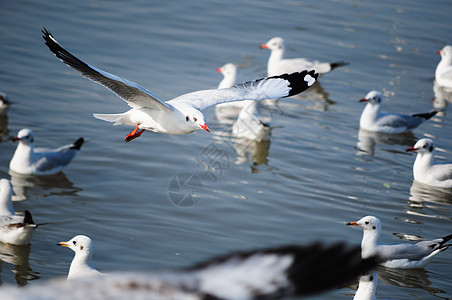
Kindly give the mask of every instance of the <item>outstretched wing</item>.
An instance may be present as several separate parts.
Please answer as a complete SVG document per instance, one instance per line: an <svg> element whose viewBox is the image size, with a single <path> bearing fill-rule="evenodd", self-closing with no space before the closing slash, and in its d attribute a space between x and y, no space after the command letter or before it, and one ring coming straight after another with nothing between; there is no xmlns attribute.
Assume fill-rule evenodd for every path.
<svg viewBox="0 0 452 300"><path fill-rule="evenodd" d="M146 107L153 109L158 109L173 110L173 108L165 102L159 99L151 92L135 83L109 73L88 64L79 59L63 48L56 40L49 31L44 28L42 31L45 43L52 52L63 62L70 67L80 72L85 77L106 87L123 99L130 106L134 108Z"/></svg>
<svg viewBox="0 0 452 300"><path fill-rule="evenodd" d="M302 92L314 84L319 75L314 70L310 71L306 71L264 78L235 85L229 88L214 90L202 90L182 95L167 102L175 107L179 106L188 105L200 110L222 103L245 100L255 100L274 99L292 96Z"/></svg>

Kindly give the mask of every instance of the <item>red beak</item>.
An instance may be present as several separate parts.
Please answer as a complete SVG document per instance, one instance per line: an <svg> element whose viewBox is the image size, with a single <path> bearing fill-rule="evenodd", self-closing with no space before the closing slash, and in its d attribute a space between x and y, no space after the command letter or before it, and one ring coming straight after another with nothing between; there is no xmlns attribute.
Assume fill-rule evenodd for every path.
<svg viewBox="0 0 452 300"><path fill-rule="evenodd" d="M16 137L15 137L11 140L14 142L20 141L20 138Z"/></svg>
<svg viewBox="0 0 452 300"><path fill-rule="evenodd" d="M407 147L406 152L415 152L418 150L413 146L408 148Z"/></svg>
<svg viewBox="0 0 452 300"><path fill-rule="evenodd" d="M215 69L217 70L217 72L221 73L222 72L222 68L218 67L220 68Z"/></svg>
<svg viewBox="0 0 452 300"><path fill-rule="evenodd" d="M441 55L441 49L440 51L439 49L437 53L440 55Z"/></svg>
<svg viewBox="0 0 452 300"><path fill-rule="evenodd" d="M363 98L358 101L360 102L367 102L369 101L365 98Z"/></svg>
<svg viewBox="0 0 452 300"><path fill-rule="evenodd" d="M350 222L345 225L359 226L360 225L356 222Z"/></svg>
<svg viewBox="0 0 452 300"><path fill-rule="evenodd" d="M206 124L201 124L203 125L199 125L200 127L208 132L210 132L210 130Z"/></svg>
<svg viewBox="0 0 452 300"><path fill-rule="evenodd" d="M269 47L265 44L261 44L260 47L262 49L269 49Z"/></svg>

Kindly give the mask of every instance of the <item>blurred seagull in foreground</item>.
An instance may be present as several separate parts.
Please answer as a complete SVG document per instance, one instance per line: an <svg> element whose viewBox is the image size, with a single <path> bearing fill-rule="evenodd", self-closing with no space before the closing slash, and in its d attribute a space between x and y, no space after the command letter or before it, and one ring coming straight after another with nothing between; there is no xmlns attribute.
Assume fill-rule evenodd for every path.
<svg viewBox="0 0 452 300"><path fill-rule="evenodd" d="M10 181L6 179L0 179L0 242L17 245L24 245L28 244L32 237L32 233L37 226L33 221L31 214L28 210L25 210L25 216L16 215L11 201L12 195L12 185Z"/></svg>
<svg viewBox="0 0 452 300"><path fill-rule="evenodd" d="M301 72L264 78L236 85L225 89L203 90L185 94L166 102L159 99L151 92L133 82L118 77L86 63L76 57L63 48L45 27L42 31L46 45L63 63L80 72L85 77L107 87L125 101L133 108L124 113L116 114L94 114L94 117L105 121L112 122L116 125L125 124L136 128L126 136L125 141L128 142L138 137L146 130L162 133L175 134L187 134L200 129L210 131L206 124L202 110L215 105L223 103L248 99L253 100L258 100L288 97L302 92L314 84L318 76L314 71L296 70Z"/></svg>
<svg viewBox="0 0 452 300"><path fill-rule="evenodd" d="M375 271L371 271L364 274L359 277L359 285L354 297L353 300L376 300L376 292L378 281L377 277L377 273Z"/></svg>
<svg viewBox="0 0 452 300"><path fill-rule="evenodd" d="M366 216L357 221L347 223L347 225L358 226L363 229L363 237L361 245L362 251L362 257L366 258L378 255L383 261L382 265L386 267L407 269L412 268L422 268L431 261L434 256L447 249L451 245L446 243L452 238L452 234L438 239L427 241L422 241L415 244L408 243L388 244L380 244L381 224L380 220L374 216Z"/></svg>
<svg viewBox="0 0 452 300"><path fill-rule="evenodd" d="M418 152L417 156L413 166L413 175L415 180L422 183L432 186L444 188L452 188L452 163L435 164L434 160L435 146L433 140L427 138L423 138L416 142L416 144L405 151L410 152Z"/></svg>
<svg viewBox="0 0 452 300"><path fill-rule="evenodd" d="M63 282L59 280L50 281L42 285L28 286L20 289L3 286L0 290L0 299L61 299L61 295L70 295L71 298L84 299L91 297L98 299L200 299L273 299L294 296L304 296L322 292L338 287L355 279L361 274L370 270L378 264L378 258L361 259L359 247L349 248L342 244L335 244L326 247L317 242L307 246L287 246L240 252L233 253L213 259L185 269L145 273L133 272L125 272L109 275Z"/></svg>
<svg viewBox="0 0 452 300"><path fill-rule="evenodd" d="M360 128L368 131L395 134L413 130L421 124L435 115L436 115L437 111L433 109L431 112L408 115L404 114L390 113L384 113L380 111L381 109L382 94L377 91L370 91L366 96L359 101L368 103L361 114L360 123Z"/></svg>
<svg viewBox="0 0 452 300"><path fill-rule="evenodd" d="M67 247L76 252L70 266L69 272L67 278L69 280L99 275L103 274L95 269L92 264L93 246L92 240L88 237L84 235L78 235L66 242L60 242L56 244L59 246Z"/></svg>
<svg viewBox="0 0 452 300"><path fill-rule="evenodd" d="M447 45L440 50L439 49L438 54L441 55L441 60L437 66L436 70L435 71L435 79L438 84L449 89L452 89L452 46L448 45Z"/></svg>
<svg viewBox="0 0 452 300"><path fill-rule="evenodd" d="M305 58L285 59L283 58L284 54L284 42L283 38L279 37L274 37L264 44L260 45L260 49L270 49L271 51L267 66L267 70L268 76L273 76L288 73L298 72L305 69L311 69L322 75L342 66L350 64L346 62L337 62L331 63L315 61L311 61Z"/></svg>
<svg viewBox="0 0 452 300"><path fill-rule="evenodd" d="M79 138L72 144L66 145L56 149L38 148L34 148L35 137L31 129L21 129L16 137L12 140L19 143L9 165L10 169L15 173L29 175L48 175L55 174L62 170L65 166L69 164L79 151L84 142L84 138Z"/></svg>

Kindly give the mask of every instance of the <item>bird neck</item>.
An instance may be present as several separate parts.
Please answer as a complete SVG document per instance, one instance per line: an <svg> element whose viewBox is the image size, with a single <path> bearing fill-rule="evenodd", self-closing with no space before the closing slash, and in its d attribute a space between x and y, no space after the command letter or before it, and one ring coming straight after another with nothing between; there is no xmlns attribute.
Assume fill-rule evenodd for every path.
<svg viewBox="0 0 452 300"><path fill-rule="evenodd" d="M276 65L274 64L278 64L283 58L284 53L284 49L272 49L271 52L268 62L268 72L270 75L270 67Z"/></svg>
<svg viewBox="0 0 452 300"><path fill-rule="evenodd" d="M362 253L362 258L367 258L371 256L376 254L377 251L377 247L379 243L380 232L367 230L363 232L363 237L361 245Z"/></svg>
<svg viewBox="0 0 452 300"><path fill-rule="evenodd" d="M72 276L77 273L88 269L92 269L94 268L92 262L92 254L89 252L84 252L82 253L76 253L71 263L71 264L68 277Z"/></svg>
<svg viewBox="0 0 452 300"><path fill-rule="evenodd" d="M234 74L226 76L225 76L221 82L220 83L217 89L228 88L234 85L236 81L236 75Z"/></svg>
<svg viewBox="0 0 452 300"><path fill-rule="evenodd" d="M448 55L448 56L443 57L440 62L437 66L435 73L436 77L440 75L449 68L451 68L452 66L452 55Z"/></svg>
<svg viewBox="0 0 452 300"><path fill-rule="evenodd" d="M366 299L367 300L371 300L375 299L376 289L377 286L375 282L376 278L375 277L373 281L362 281L360 280L358 289L353 299L354 300L362 300Z"/></svg>
<svg viewBox="0 0 452 300"><path fill-rule="evenodd" d="M6 193L0 196L0 215L5 216L10 216L15 214L11 199L12 193L10 192L8 193Z"/></svg>
<svg viewBox="0 0 452 300"><path fill-rule="evenodd" d="M372 124L377 120L379 115L380 115L380 105L377 104L367 103L361 115L360 122L360 126L365 128L369 126L366 126L367 123Z"/></svg>
<svg viewBox="0 0 452 300"><path fill-rule="evenodd" d="M434 163L434 157L433 152L425 152L423 153L418 153L415 160L413 167L413 172L415 181L416 180L423 180L420 177L426 174L426 170L430 168Z"/></svg>

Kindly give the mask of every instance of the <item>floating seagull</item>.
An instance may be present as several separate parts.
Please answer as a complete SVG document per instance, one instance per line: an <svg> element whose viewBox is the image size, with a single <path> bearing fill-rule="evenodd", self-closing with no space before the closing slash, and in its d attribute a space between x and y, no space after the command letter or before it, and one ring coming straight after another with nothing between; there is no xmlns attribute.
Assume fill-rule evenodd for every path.
<svg viewBox="0 0 452 300"><path fill-rule="evenodd" d="M452 46L448 45L442 49L438 51L438 54L441 55L441 60L437 66L435 73L435 78L437 83L442 86L448 88L452 89Z"/></svg>
<svg viewBox="0 0 452 300"><path fill-rule="evenodd" d="M382 100L382 94L377 91L371 91L365 96L367 97L361 99L360 102L368 102L361 115L360 122L360 128L368 131L395 134L413 130L421 124L435 115L439 111L433 110L431 112L408 115L393 113L386 113L380 112L380 104Z"/></svg>
<svg viewBox="0 0 452 300"><path fill-rule="evenodd" d="M311 61L305 58L285 59L283 58L284 52L284 42L283 38L279 37L274 37L264 44L260 45L261 49L271 49L271 54L268 61L267 70L268 76L274 76L286 73L298 72L305 69L314 70L321 75L329 72L338 67L350 64L346 62L337 62L331 63L315 61Z"/></svg>
<svg viewBox="0 0 452 300"><path fill-rule="evenodd" d="M0 242L17 245L23 245L28 244L32 237L33 230L38 226L33 221L31 214L28 210L25 210L25 216L16 215L11 201L12 195L12 185L10 181L6 179L0 179Z"/></svg>
<svg viewBox="0 0 452 300"><path fill-rule="evenodd" d="M204 116L201 110L222 103L248 99L253 100L280 98L295 95L305 90L315 83L318 76L314 71L306 71L265 78L236 85L230 88L215 90L203 90L185 94L166 102L159 99L152 93L137 84L108 73L102 70L85 63L77 58L60 46L53 36L44 28L42 32L47 46L61 61L78 71L85 77L105 86L122 98L132 109L124 113L116 114L93 114L96 118L110 122L114 122L114 125L124 124L134 126L134 130L126 136L125 141L130 141L138 137L146 130L162 133L177 134L187 134L199 129L210 131L204 120Z"/></svg>
<svg viewBox="0 0 452 300"><path fill-rule="evenodd" d="M78 235L73 238L67 242L60 242L56 244L59 246L67 247L76 252L70 266L69 272L67 278L69 280L88 277L103 274L95 269L92 264L93 246L92 240L88 237L84 235Z"/></svg>
<svg viewBox="0 0 452 300"><path fill-rule="evenodd" d="M383 261L382 265L386 267L407 269L412 268L422 268L431 261L434 256L448 248L451 244L445 244L452 238L452 234L445 237L429 241L422 241L415 244L406 243L392 244L380 244L379 240L381 232L381 222L377 217L371 216L366 216L359 220L359 221L347 223L347 225L360 226L363 230L363 237L361 245L363 258L367 258L375 255L379 255Z"/></svg>
<svg viewBox="0 0 452 300"><path fill-rule="evenodd" d="M231 87L236 84L237 70L236 64L228 63L217 69L217 71L221 73L224 77L218 86L218 89L222 89ZM240 111L244 105L244 101L235 101L233 102L228 102L216 105L215 110L217 116L220 115L223 117L228 117L225 115L229 115L234 119Z"/></svg>
<svg viewBox="0 0 452 300"><path fill-rule="evenodd" d="M359 285L354 297L353 300L376 300L376 292L378 281L377 277L377 273L375 271L371 271L364 274L359 277Z"/></svg>
<svg viewBox="0 0 452 300"><path fill-rule="evenodd" d="M427 138L423 138L416 142L416 144L405 151L410 152L418 152L413 168L413 175L415 180L422 183L432 186L444 188L452 188L452 163L438 164L434 164L434 158L435 146L433 140Z"/></svg>
<svg viewBox="0 0 452 300"><path fill-rule="evenodd" d="M79 151L84 142L83 138L77 139L73 144L69 144L56 149L38 148L34 148L34 135L31 129L21 129L13 140L14 142L18 141L19 142L15 152L10 162L9 166L12 171L19 174L34 175L48 175L55 174L62 170L67 165L68 165Z"/></svg>
<svg viewBox="0 0 452 300"><path fill-rule="evenodd" d="M359 247L350 249L343 244L336 244L326 247L318 243L307 246L287 246L234 253L213 259L188 268L171 271L139 272L123 272L109 275L63 282L54 280L40 285L32 285L20 289L3 286L0 290L0 299L61 299L61 295L68 295L72 298L83 299L89 298L104 299L214 299L277 299L290 296L303 296L322 292L339 287L357 278L361 274L369 270L379 264L377 258L361 260Z"/></svg>

